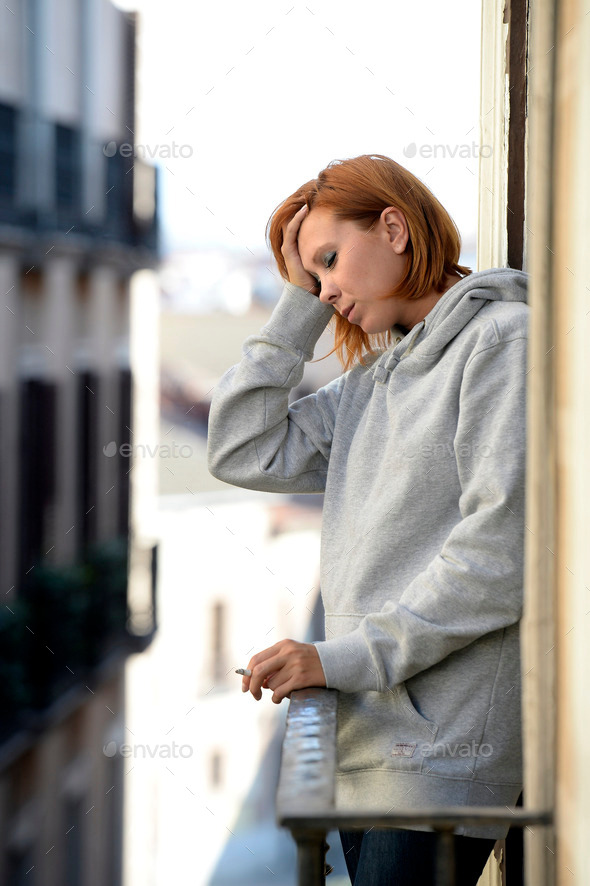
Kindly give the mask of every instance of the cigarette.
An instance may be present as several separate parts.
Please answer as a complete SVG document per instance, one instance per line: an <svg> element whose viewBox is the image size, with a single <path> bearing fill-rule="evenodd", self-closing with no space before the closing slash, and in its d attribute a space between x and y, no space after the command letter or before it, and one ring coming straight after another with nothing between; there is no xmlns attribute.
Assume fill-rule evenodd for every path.
<svg viewBox="0 0 590 886"><path fill-rule="evenodd" d="M239 668L235 670L236 674L249 677L252 676L252 671L249 669L245 668Z"/></svg>

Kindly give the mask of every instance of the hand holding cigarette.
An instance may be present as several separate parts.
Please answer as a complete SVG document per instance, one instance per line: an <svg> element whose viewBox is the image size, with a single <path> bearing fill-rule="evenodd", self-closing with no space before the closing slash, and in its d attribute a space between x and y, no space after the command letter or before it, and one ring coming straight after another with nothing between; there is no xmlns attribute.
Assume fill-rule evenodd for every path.
<svg viewBox="0 0 590 886"><path fill-rule="evenodd" d="M272 702L278 704L294 690L309 687L326 687L325 677L317 649L313 644L298 642L287 638L252 657L247 668L238 668L235 672L242 675L242 692L250 691L256 700L261 700L263 687L273 690Z"/></svg>

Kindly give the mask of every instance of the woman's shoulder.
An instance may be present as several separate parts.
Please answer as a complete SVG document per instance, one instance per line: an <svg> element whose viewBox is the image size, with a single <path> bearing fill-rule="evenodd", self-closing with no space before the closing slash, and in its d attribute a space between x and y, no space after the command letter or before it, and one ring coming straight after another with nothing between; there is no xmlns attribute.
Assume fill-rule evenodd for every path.
<svg viewBox="0 0 590 886"><path fill-rule="evenodd" d="M511 340L515 338L528 338L530 307L526 302L516 301L498 301L490 300L482 307L475 320L484 327L491 344Z"/></svg>
<svg viewBox="0 0 590 886"><path fill-rule="evenodd" d="M477 331L478 345L482 347L489 346L516 338L527 338L530 309L528 303L528 274L520 270L508 268L493 268L476 272L465 279L466 294L472 294L484 301L481 307L474 315L468 326Z"/></svg>

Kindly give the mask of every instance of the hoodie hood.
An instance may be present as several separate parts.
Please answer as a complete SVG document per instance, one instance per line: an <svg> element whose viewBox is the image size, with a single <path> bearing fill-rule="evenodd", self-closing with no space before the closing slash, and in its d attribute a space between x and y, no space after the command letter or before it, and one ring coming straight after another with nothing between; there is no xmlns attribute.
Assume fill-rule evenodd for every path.
<svg viewBox="0 0 590 886"><path fill-rule="evenodd" d="M463 278L444 293L428 315L407 333L399 327L393 327L392 332L395 345L386 352L388 356L394 355L398 360L410 354L425 356L437 354L453 340L489 301L516 302L527 303L527 291L528 275L524 272L507 268L500 268L471 273Z"/></svg>

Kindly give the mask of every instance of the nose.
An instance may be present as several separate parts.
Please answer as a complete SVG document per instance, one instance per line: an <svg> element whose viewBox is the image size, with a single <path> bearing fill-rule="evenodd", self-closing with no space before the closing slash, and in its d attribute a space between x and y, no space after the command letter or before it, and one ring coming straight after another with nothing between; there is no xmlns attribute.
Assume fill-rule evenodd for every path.
<svg viewBox="0 0 590 886"><path fill-rule="evenodd" d="M329 275L322 280L319 298L323 303L334 305L341 293L339 287L334 283L332 278Z"/></svg>

